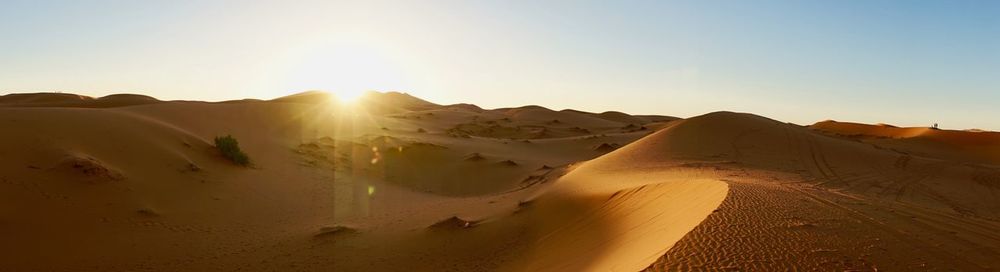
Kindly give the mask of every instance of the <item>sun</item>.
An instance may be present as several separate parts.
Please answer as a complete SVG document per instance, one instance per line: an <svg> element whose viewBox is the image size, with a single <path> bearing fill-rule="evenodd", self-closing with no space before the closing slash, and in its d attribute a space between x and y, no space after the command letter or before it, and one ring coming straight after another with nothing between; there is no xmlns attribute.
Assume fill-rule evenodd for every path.
<svg viewBox="0 0 1000 272"><path fill-rule="evenodd" d="M364 97L365 91L361 90L342 90L333 92L332 99L336 102L342 104L352 104L360 100L363 95Z"/></svg>

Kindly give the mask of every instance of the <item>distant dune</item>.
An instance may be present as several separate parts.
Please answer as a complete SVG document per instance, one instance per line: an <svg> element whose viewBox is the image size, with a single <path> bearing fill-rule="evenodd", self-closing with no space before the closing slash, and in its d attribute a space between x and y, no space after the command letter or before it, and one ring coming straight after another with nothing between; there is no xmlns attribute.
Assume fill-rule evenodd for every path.
<svg viewBox="0 0 1000 272"><path fill-rule="evenodd" d="M993 132L977 130L969 131L946 130L924 127L912 127L902 128L891 126L885 126L835 122L827 121L814 124L810 128L834 135L853 138L862 141L902 152L911 153L927 157L946 159L959 162L982 163L1000 165L1000 132Z"/></svg>
<svg viewBox="0 0 1000 272"><path fill-rule="evenodd" d="M400 92L369 92L352 104L335 103L335 96L321 92L307 92L270 100L241 100L221 102L163 101L147 96L123 94L95 98L63 93L13 94L0 97L0 200L0 231L7 249L0 271L430 271L468 271L885 270L992 270L1000 266L1000 133L911 128L826 121L803 127L747 113L716 112L685 119L667 116L548 109L539 105L486 110L471 104L440 105ZM251 160L246 167L223 158L213 139L231 134Z"/></svg>
<svg viewBox="0 0 1000 272"><path fill-rule="evenodd" d="M149 96L130 94L115 94L97 98L73 94L57 93L38 93L36 94L11 94L0 97L0 106L11 107L69 107L92 108L101 108L120 107L155 103L162 102Z"/></svg>

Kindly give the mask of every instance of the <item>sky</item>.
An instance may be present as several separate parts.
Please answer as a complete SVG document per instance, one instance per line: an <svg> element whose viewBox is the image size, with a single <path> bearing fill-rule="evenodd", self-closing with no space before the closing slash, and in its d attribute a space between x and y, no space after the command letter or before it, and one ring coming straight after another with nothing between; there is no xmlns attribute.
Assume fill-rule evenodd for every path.
<svg viewBox="0 0 1000 272"><path fill-rule="evenodd" d="M401 91L440 104L471 103L487 108L533 105L599 112L613 110L636 114L658 114L688 117L721 110L748 112L803 125L826 119L923 127L938 122L943 128L1000 130L1000 53L1000 1L583 1L169 1L0 1L0 93L57 91L96 96L118 93L140 93L167 100L225 100L247 98L268 99L308 90L354 93L366 90Z"/></svg>

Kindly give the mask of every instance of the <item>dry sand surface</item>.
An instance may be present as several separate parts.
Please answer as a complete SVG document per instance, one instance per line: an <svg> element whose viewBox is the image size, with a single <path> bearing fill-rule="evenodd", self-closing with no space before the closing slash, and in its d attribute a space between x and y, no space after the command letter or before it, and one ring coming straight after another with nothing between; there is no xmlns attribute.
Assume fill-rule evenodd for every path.
<svg viewBox="0 0 1000 272"><path fill-rule="evenodd" d="M162 101L139 95L115 95L98 98L56 93L0 95L0 254L0 271L495 271L852 270L937 270L986 271L1000 269L1000 133L910 128L825 121L804 127L745 113L718 112L685 119L614 112L593 113L532 106L486 110L470 104L439 105L400 93L369 93L354 104L336 104L326 93L308 92L268 101L250 100L220 102ZM249 167L227 161L214 146L213 138L232 134L251 159Z"/></svg>

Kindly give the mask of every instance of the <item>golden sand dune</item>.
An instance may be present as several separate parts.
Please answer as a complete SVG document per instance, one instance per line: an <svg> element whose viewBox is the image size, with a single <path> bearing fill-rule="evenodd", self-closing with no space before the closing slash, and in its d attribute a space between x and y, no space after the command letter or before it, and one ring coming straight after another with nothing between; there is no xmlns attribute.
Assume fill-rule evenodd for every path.
<svg viewBox="0 0 1000 272"><path fill-rule="evenodd" d="M833 135L851 138L882 147L926 157L935 157L957 162L972 163L1000 164L1000 133L980 130L960 131L918 127L903 128L827 121L814 124L811 128Z"/></svg>
<svg viewBox="0 0 1000 272"><path fill-rule="evenodd" d="M100 271L141 270L166 271L240 270L251 271L595 271L680 270L932 270L936 269L987 270L1000 266L1000 201L996 197L1000 184L993 133L921 129L824 122L805 128L750 114L719 112L682 120L666 116L636 116L618 112L592 113L532 106L486 110L470 104L439 105L400 93L369 93L352 105L338 104L326 93L309 92L267 101L247 100L221 102L167 101L129 95L92 98L66 94L19 94L0 97L0 200L0 231L8 248L3 268L18 271ZM223 158L212 139L231 134L250 158L249 166L239 166Z"/></svg>
<svg viewBox="0 0 1000 272"><path fill-rule="evenodd" d="M878 146L830 136L753 115L723 112L710 114L685 120L602 158L609 159L618 156L638 161L669 157L676 160L675 176L714 177L725 180L730 186L729 196L718 209L648 269L655 270L747 269L752 270L813 269L857 270L886 269L895 270L938 269L983 270L996 267L1000 248L996 209L1000 204L995 195L1000 183L997 166L965 164L939 158L913 155ZM632 157L629 150L661 150Z"/></svg>

